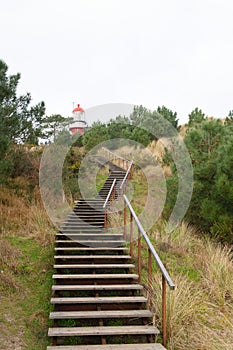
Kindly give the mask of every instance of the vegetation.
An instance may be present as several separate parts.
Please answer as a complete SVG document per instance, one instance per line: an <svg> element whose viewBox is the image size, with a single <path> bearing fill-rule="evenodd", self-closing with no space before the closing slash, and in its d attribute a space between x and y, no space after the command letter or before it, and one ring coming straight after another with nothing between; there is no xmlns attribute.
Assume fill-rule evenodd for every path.
<svg viewBox="0 0 233 350"><path fill-rule="evenodd" d="M200 233L191 226L184 223L169 235L164 232L161 226L151 234L151 239L156 249L169 271L176 285L176 290L168 292L168 322L169 350L192 350L196 349L215 350L231 350L233 339L233 314L232 310L233 294L232 275L233 271L232 258L232 254L229 247L223 247L213 242L208 238L200 238ZM162 303L161 298L161 273L155 273L153 283L153 296L154 308L160 320L162 312L161 307Z"/></svg>
<svg viewBox="0 0 233 350"><path fill-rule="evenodd" d="M174 130L179 131L177 114L163 106L152 112L141 106L136 106L129 118L119 116L107 123L96 122L82 137L74 139L65 128L68 120L59 115L45 116L45 104L42 102L31 108L31 95L17 96L17 87L21 75L7 76L8 66L0 59L0 254L0 293L1 299L0 316L0 348L12 350L17 346L26 350L41 350L46 349L50 292L52 278L54 228L46 214L40 199L38 182L39 166L44 146L39 146L33 149L31 145L38 144L39 138L52 136L52 140L59 144L73 145L68 152L64 165L63 178L65 192L70 202L80 197L77 179L80 165L87 151L105 140L113 139L112 148L126 145L126 138L135 141L143 146L151 145L152 140L155 144L161 136L174 137ZM197 108L189 114L189 121L185 128L183 137L192 161L194 173L194 189L190 205L185 218L185 223L168 235L165 231L165 219L169 217L175 202L177 191L177 170L168 152L163 156L163 167L169 170L167 177L168 197L163 215L158 224L150 230L150 237L158 252L168 268L177 285L177 289L169 294L168 306L170 350L192 350L196 349L211 350L232 350L233 323L232 304L233 300L232 277L232 253L227 244L232 244L233 220L232 206L233 202L232 176L233 158L233 110L224 121L207 117L200 109ZM145 177L137 168L130 186L134 188L132 201L137 213L141 213L147 193ZM160 295L160 279L154 266L153 298L157 316L161 304ZM97 174L96 187L100 188L107 175L101 171ZM146 250L142 262L146 262ZM116 217L114 226L118 225Z"/></svg>
<svg viewBox="0 0 233 350"><path fill-rule="evenodd" d="M0 341L0 348L12 350L20 348L31 350L41 350L46 348L47 341L48 316L50 305L50 299L53 267L53 244L55 231L48 219L40 199L37 185L29 173L29 177L21 176L14 178L8 178L8 183L0 184L0 219L1 223L0 230L0 294L1 298L0 311L1 316L0 323L1 332Z"/></svg>
<svg viewBox="0 0 233 350"><path fill-rule="evenodd" d="M126 144L127 144L127 140L132 140L144 146L148 146L152 140L156 140L160 137L172 135L174 134L174 130L179 130L178 124L177 113L170 110L164 106L158 107L156 111L150 111L141 105L139 106L134 106L134 109L129 118L120 116L110 120L107 124L99 121L94 123L90 129L86 132L83 138L83 143L86 149L89 150L106 140L113 140L111 143L112 148L117 148ZM165 119L168 123L164 123ZM120 139L122 140L114 140L114 139Z"/></svg>
<svg viewBox="0 0 233 350"><path fill-rule="evenodd" d="M163 219L158 222L148 232L151 241L170 274L177 287L174 291L167 291L168 333L169 340L167 348L171 350L222 350L231 350L233 339L233 313L232 309L233 293L232 275L233 271L232 259L233 257L231 247L222 245L201 234L195 227L185 223L169 234L165 231L166 223ZM153 267L152 296L152 303L154 311L154 324L161 330L162 309L161 290L161 275L154 262ZM136 170L133 177L134 193L133 206L139 213L144 204L147 194L140 185L143 178L141 170ZM148 256L146 243L142 238L142 281L147 287L148 279L147 260ZM135 240L133 251L135 262L137 266L137 240ZM122 214L118 219L118 225L122 224ZM134 236L137 237L137 231Z"/></svg>
<svg viewBox="0 0 233 350"><path fill-rule="evenodd" d="M232 243L233 223L232 205L233 203L232 176L233 156L232 117L230 116L224 121L217 119L208 119L202 112L195 109L190 115L190 119L185 132L184 141L189 151L192 162L194 174L194 186L192 198L186 217L187 221L195 225L203 231L223 242ZM164 158L164 163L170 165L172 170L172 176L168 180L169 197L168 198L168 208L172 209L177 191L177 171L168 154ZM171 211L168 210L167 217Z"/></svg>
<svg viewBox="0 0 233 350"><path fill-rule="evenodd" d="M30 93L17 97L17 88L20 78L20 74L8 76L7 75L8 66L0 59L0 137L0 159L2 160L9 147L12 142L25 142L34 144L38 142L38 137L42 136L41 124L45 113L45 104L42 102L32 107L30 106L31 98Z"/></svg>

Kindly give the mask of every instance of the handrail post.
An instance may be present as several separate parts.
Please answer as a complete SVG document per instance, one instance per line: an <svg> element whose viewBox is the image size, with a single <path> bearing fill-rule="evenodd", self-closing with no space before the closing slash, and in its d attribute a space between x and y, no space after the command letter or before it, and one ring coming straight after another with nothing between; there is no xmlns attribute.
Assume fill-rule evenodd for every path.
<svg viewBox="0 0 233 350"><path fill-rule="evenodd" d="M164 347L166 347L167 339L167 332L166 315L166 281L164 276L162 274L162 325L163 343Z"/></svg>
<svg viewBox="0 0 233 350"><path fill-rule="evenodd" d="M126 230L127 216L126 207L126 203L124 199L124 238L126 241Z"/></svg>
<svg viewBox="0 0 233 350"><path fill-rule="evenodd" d="M130 255L132 258L133 248L133 216L131 212L130 213Z"/></svg>
<svg viewBox="0 0 233 350"><path fill-rule="evenodd" d="M107 225L107 211L105 206L104 213L104 228L106 231Z"/></svg>
<svg viewBox="0 0 233 350"><path fill-rule="evenodd" d="M141 280L141 234L139 228L138 229L138 277L139 275L138 280L139 284Z"/></svg>
<svg viewBox="0 0 233 350"><path fill-rule="evenodd" d="M151 251L148 246L148 288L149 300L149 304L151 307L152 295L152 255Z"/></svg>
<svg viewBox="0 0 233 350"><path fill-rule="evenodd" d="M116 184L114 185L113 194L113 200L117 199L116 198Z"/></svg>

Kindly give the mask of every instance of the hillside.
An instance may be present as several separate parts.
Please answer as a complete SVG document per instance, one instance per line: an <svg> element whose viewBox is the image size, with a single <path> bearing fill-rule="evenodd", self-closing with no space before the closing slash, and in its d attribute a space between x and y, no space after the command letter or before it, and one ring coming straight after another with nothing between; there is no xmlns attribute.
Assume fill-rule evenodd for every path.
<svg viewBox="0 0 233 350"><path fill-rule="evenodd" d="M53 241L54 231L40 202L37 185L32 192L30 182L26 177L21 176L1 185L0 198L1 205L0 286L1 303L0 308L1 315L0 324L0 348L10 350L40 350L45 349L48 341L47 336L49 305L51 293L51 281L53 258ZM150 231L150 237L159 254L169 271L177 286L176 290L169 293L168 312L170 344L167 349L174 350L232 350L233 336L233 313L232 309L233 295L232 275L233 271L230 249L213 242L209 238L201 237L200 233L191 226L184 223L171 234L166 234L163 228L166 224L161 221L159 226L153 227ZM143 174L139 170L134 173L132 182L135 191L136 205L139 211L144 201L146 192ZM154 290L155 323L162 302L156 298L161 294ZM104 175L99 174L99 181L103 181ZM155 272L155 282L159 278ZM161 284L155 283L154 288Z"/></svg>

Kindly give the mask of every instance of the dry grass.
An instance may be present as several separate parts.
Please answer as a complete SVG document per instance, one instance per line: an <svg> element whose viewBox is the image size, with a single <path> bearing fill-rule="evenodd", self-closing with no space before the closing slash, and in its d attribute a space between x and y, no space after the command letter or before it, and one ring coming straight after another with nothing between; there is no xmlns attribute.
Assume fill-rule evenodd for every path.
<svg viewBox="0 0 233 350"><path fill-rule="evenodd" d="M27 191L19 181L23 181L18 179L17 180L17 185L21 188L16 191L15 190L2 185L0 189L0 220L1 224L0 229L0 233L1 237L23 236L33 238L42 244L46 242L53 242L54 236L54 231L39 197L37 189L30 195L33 199L29 198Z"/></svg>
<svg viewBox="0 0 233 350"><path fill-rule="evenodd" d="M27 226L28 232L30 237L34 237L35 238L42 243L53 243L54 241L54 229L52 229L51 224L47 216L44 208L41 203L38 203L31 206L30 207L28 218Z"/></svg>
<svg viewBox="0 0 233 350"><path fill-rule="evenodd" d="M21 256L20 251L14 248L6 241L2 239L0 239L0 292L6 294L16 291L18 289L18 285L15 278L15 275L19 273L20 266L19 265L18 258Z"/></svg>
<svg viewBox="0 0 233 350"><path fill-rule="evenodd" d="M227 306L229 304L233 305L233 268L232 257L233 257L231 248L226 247L222 247L214 244L209 241L207 241L205 245L205 254L201 253L200 262L202 266L203 276L203 283L211 299L216 304L221 307Z"/></svg>
<svg viewBox="0 0 233 350"><path fill-rule="evenodd" d="M167 312L168 322L169 350L233 350L233 285L232 280L233 272L232 255L229 247L223 247L212 242L206 238L201 238L199 233L192 227L184 224L169 235L162 230L156 235L157 239L156 245L160 256L166 261L166 265L169 269L170 273L176 284L176 290L167 292ZM155 273L153 283L153 303L156 314L161 321L161 277L160 273ZM161 329L161 327L158 320L158 325Z"/></svg>

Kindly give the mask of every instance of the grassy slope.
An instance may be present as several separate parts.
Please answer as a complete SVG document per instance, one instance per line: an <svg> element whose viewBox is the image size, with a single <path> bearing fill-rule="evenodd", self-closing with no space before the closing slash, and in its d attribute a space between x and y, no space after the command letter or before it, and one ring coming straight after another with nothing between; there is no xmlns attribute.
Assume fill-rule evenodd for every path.
<svg viewBox="0 0 233 350"><path fill-rule="evenodd" d="M6 187L1 184L0 199L1 207L0 216L1 220L0 243L0 296L1 300L0 307L0 348L3 350L19 349L36 350L46 349L47 341L48 315L49 314L53 265L53 240L54 232L48 221L45 213L40 203L36 198L38 195L29 191L26 184L23 179L18 179Z"/></svg>
<svg viewBox="0 0 233 350"><path fill-rule="evenodd" d="M36 193L27 198L29 192L23 179L19 179L9 187L1 187L0 205L0 299L0 349L5 350L40 350L45 349L48 341L47 337L48 319L51 292L53 256L53 236L54 232L49 223ZM168 293L168 312L170 341L169 350L232 350L233 338L233 288L232 279L233 271L231 259L228 249L216 245L207 239L203 238L192 228L184 224L170 235L166 234L161 223L160 227L153 227L150 231L150 237L163 261L168 268L177 286L176 290ZM136 173L132 182L134 189L134 205L138 214L144 202L147 191L142 174ZM155 322L159 323L157 316L161 311L160 284L161 278L154 267L153 297L155 310ZM144 278L146 282L146 248L143 252ZM105 175L98 174L100 182L104 181Z"/></svg>
<svg viewBox="0 0 233 350"><path fill-rule="evenodd" d="M177 287L175 291L168 291L168 332L170 339L168 349L173 350L233 350L233 286L232 279L233 273L232 254L229 247L223 247L215 243L204 237L192 227L184 223L170 234L165 233L165 224L161 220L159 225L152 227L149 233L150 238L158 253L165 265L168 269ZM140 185L144 180L144 175L140 172L134 174L133 185L135 198L132 202L136 212L140 213L145 201L145 197L147 193L144 184ZM153 266L154 275L153 286L153 302L155 313L155 321L161 330L160 320L161 320L161 274L157 272L156 266ZM144 244L143 255L143 279L146 286L147 283L147 250ZM136 253L136 245L134 250Z"/></svg>
<svg viewBox="0 0 233 350"><path fill-rule="evenodd" d="M51 227L39 198L39 195L37 187L32 194L28 181L23 178L19 178L9 182L8 185L0 185L0 297L0 349L3 350L44 350L48 344L48 340L47 334L49 323L48 316L49 316L52 280L54 247L53 245L55 230ZM97 173L96 184L97 191L100 189L108 176L108 173L104 168Z"/></svg>

